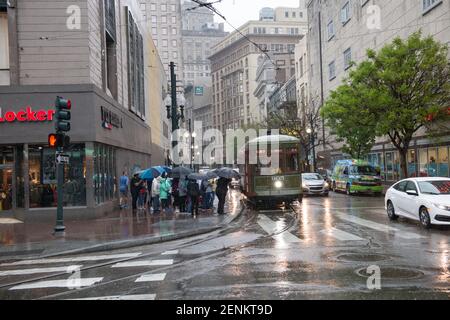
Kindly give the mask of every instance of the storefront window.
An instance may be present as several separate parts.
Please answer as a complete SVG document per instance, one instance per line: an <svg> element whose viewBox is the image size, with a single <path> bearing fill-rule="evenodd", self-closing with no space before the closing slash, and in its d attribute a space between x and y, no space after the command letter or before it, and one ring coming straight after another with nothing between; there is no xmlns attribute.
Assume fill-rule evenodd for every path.
<svg viewBox="0 0 450 320"><path fill-rule="evenodd" d="M416 151L412 149L409 149L407 155L408 174L408 177L415 177L416 175L417 160L416 157Z"/></svg>
<svg viewBox="0 0 450 320"><path fill-rule="evenodd" d="M113 147L101 144L95 144L94 149L94 178L93 178L95 194L95 198L96 204L100 204L106 201L114 199L116 194L116 175L115 154L115 150Z"/></svg>
<svg viewBox="0 0 450 320"><path fill-rule="evenodd" d="M29 169L30 191L30 208L56 207L57 195L56 189L57 185L56 169L55 150L41 146L29 146ZM84 144L73 145L66 153L70 156L70 164L65 166L64 182L64 197L63 202L64 206L86 206L86 171L85 148Z"/></svg>
<svg viewBox="0 0 450 320"><path fill-rule="evenodd" d="M16 208L25 208L25 193L24 195L25 187L25 171L24 164L25 166L24 157L24 149L23 145L21 145L16 147L15 167L14 167L16 183L15 190L16 188Z"/></svg>
<svg viewBox="0 0 450 320"><path fill-rule="evenodd" d="M428 161L428 153L426 148L422 149L419 149L419 158L418 156L419 162L419 175L420 177L424 177L428 176L428 171L427 167Z"/></svg>
<svg viewBox="0 0 450 320"><path fill-rule="evenodd" d="M440 147L438 150L438 173L437 173L439 177L448 177L450 176L449 167L449 150L447 146L443 146L445 147Z"/></svg>

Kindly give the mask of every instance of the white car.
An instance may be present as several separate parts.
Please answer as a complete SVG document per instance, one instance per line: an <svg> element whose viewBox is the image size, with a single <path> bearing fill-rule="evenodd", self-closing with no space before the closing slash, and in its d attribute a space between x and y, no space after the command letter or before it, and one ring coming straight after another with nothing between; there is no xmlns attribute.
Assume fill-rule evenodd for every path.
<svg viewBox="0 0 450 320"><path fill-rule="evenodd" d="M388 216L392 220L396 220L400 216L420 221L423 227L428 228L433 224L440 225L450 225L450 178L410 178L398 182L387 190L385 198L385 204Z"/></svg>
<svg viewBox="0 0 450 320"><path fill-rule="evenodd" d="M329 194L330 188L329 190L329 185L321 175L316 173L303 173L302 176L302 184L303 194L306 195L319 195L328 196Z"/></svg>

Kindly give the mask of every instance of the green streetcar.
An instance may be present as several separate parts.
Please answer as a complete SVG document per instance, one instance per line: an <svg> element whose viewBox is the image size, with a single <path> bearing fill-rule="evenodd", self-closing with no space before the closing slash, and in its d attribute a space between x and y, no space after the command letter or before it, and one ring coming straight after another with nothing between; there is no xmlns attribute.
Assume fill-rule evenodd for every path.
<svg viewBox="0 0 450 320"><path fill-rule="evenodd" d="M297 138L283 135L273 135L269 136L263 136L253 140L248 143L245 148L246 164L243 169L243 191L249 201L256 207L271 208L282 203L289 204L294 201L302 201L302 186L301 175L302 171L300 163L300 142ZM278 155L279 162L279 166L270 169L268 173L260 163L256 164L249 164L249 149L257 149L253 147L257 147L258 155L271 153L269 157ZM271 150L271 144L278 142L278 146L277 150Z"/></svg>

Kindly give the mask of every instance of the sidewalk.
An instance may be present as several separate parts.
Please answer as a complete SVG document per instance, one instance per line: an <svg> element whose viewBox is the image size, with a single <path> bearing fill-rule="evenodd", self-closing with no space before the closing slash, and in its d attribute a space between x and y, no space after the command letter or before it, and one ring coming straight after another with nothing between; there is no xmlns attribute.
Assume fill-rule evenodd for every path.
<svg viewBox="0 0 450 320"><path fill-rule="evenodd" d="M156 215L146 212L140 212L133 214L131 210L117 210L109 213L103 217L89 220L65 221L66 232L64 236L59 238L52 235L55 221L23 222L12 219L0 219L0 260L20 259L56 255L66 253L82 253L123 248L172 240L209 232L226 226L239 216L243 209L239 192L231 191L225 207L226 216L219 216L200 212L196 219L187 213L163 213ZM217 198L214 206L217 207Z"/></svg>

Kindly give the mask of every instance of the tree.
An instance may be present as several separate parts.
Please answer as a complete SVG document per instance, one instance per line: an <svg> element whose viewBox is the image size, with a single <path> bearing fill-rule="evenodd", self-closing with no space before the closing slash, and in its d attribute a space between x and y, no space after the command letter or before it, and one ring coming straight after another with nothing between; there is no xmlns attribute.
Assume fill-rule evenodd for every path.
<svg viewBox="0 0 450 320"><path fill-rule="evenodd" d="M305 155L305 159L309 167L309 160L307 156L316 148L323 144L328 144L329 135L320 139L311 139L311 137L322 131L322 119L320 115L320 106L318 102L318 98L312 98L308 103L302 102L299 113L296 102L288 102L283 105L281 109L276 112L271 112L263 122L263 125L271 129L279 129L280 134L292 136L298 138ZM309 128L312 133L307 133Z"/></svg>
<svg viewBox="0 0 450 320"><path fill-rule="evenodd" d="M347 144L352 144L351 139L353 135L345 135L345 130L352 131L356 134L368 134L363 128L368 124L378 137L387 136L399 152L402 176L407 177L407 152L414 135L420 130L436 134L436 124L442 122L448 123L449 118L448 109L450 98L450 66L448 58L448 47L436 41L431 37L423 37L420 31L413 34L407 39L396 38L392 43L385 46L378 52L367 50L368 59L359 64L350 74L345 84L337 89L328 102L330 106L339 106L335 112L332 107L326 108L323 114L332 127L341 138L345 139L350 136ZM353 117L354 122L346 120Z"/></svg>

